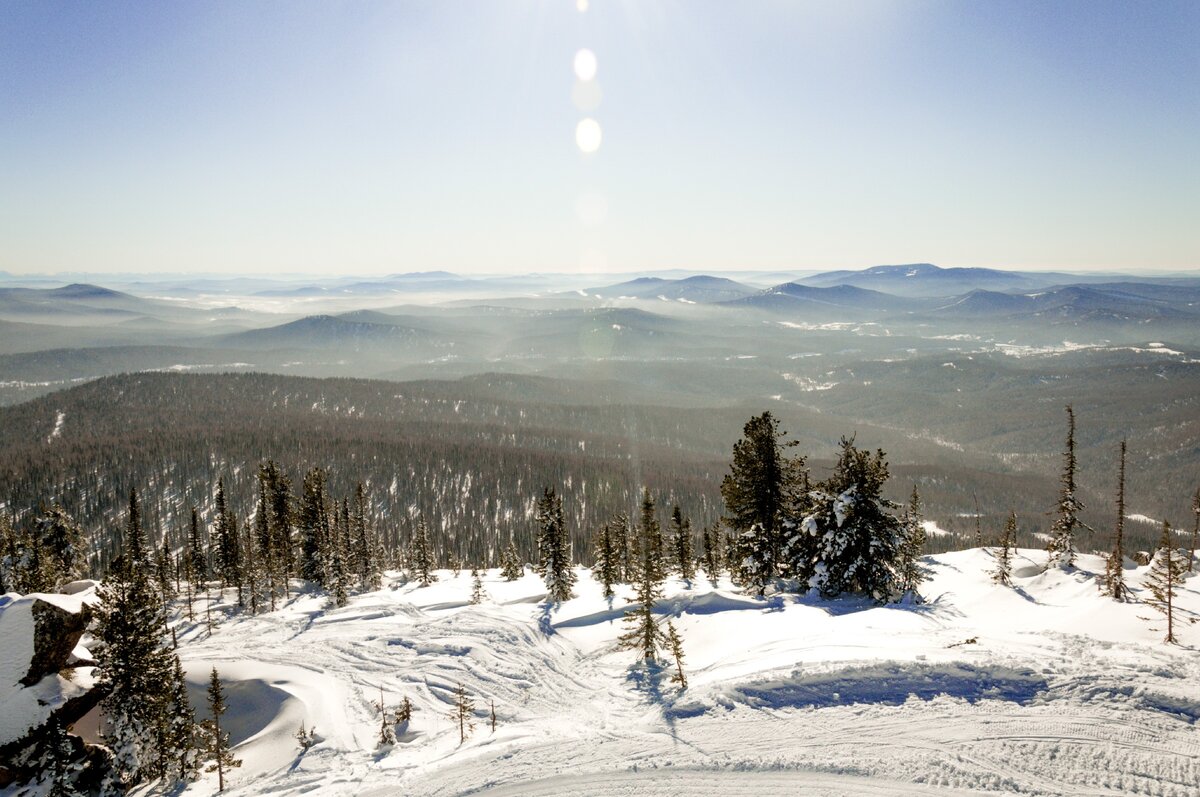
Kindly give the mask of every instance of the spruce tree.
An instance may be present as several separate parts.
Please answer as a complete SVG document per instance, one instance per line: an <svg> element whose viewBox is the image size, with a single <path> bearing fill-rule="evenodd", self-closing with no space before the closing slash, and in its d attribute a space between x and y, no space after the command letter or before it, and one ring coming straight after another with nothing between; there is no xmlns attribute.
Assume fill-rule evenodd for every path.
<svg viewBox="0 0 1200 797"><path fill-rule="evenodd" d="M197 510L193 505L191 512L188 541L189 563L189 581L193 580L199 583L206 583L209 577L208 558L205 543L201 533L201 527Z"/></svg>
<svg viewBox="0 0 1200 797"><path fill-rule="evenodd" d="M785 455L779 423L768 411L750 419L744 426L742 439L735 444L729 473L722 480L721 491L727 513L723 521L736 533L736 576L761 596L770 580L782 574L784 567L784 520L795 512L804 463L803 458L790 459ZM789 558L807 559L806 551L793 551Z"/></svg>
<svg viewBox="0 0 1200 797"><path fill-rule="evenodd" d="M1075 540L1076 530L1087 528L1078 518L1078 514L1084 509L1084 505L1078 500L1075 476L1077 464L1075 450L1075 415L1071 405L1067 405L1066 410L1068 417L1068 432L1063 455L1063 469L1059 497L1056 511L1058 515L1051 528L1048 549L1050 556L1049 565L1065 568L1074 567L1077 550Z"/></svg>
<svg viewBox="0 0 1200 797"><path fill-rule="evenodd" d="M409 561L414 577L425 587L437 580L426 526L424 518L419 518L412 540Z"/></svg>
<svg viewBox="0 0 1200 797"><path fill-rule="evenodd" d="M1169 644L1178 643L1174 631L1174 624L1176 588L1182 583L1186 566L1183 553L1174 546L1170 524L1164 520L1160 542L1144 581L1144 586L1152 593L1144 602L1163 615L1166 622L1166 634L1164 642Z"/></svg>
<svg viewBox="0 0 1200 797"><path fill-rule="evenodd" d="M368 501L364 484L360 481L356 487L351 529L354 540L354 570L358 578L360 591L378 590L382 583L382 561L377 539L370 522L368 508Z"/></svg>
<svg viewBox="0 0 1200 797"><path fill-rule="evenodd" d="M270 610L274 611L276 607L276 586L279 575L276 565L276 545L270 529L270 511L266 493L265 481L260 477L258 481L258 502L255 513L254 524L254 547L258 552L257 558L265 585L266 596L269 603Z"/></svg>
<svg viewBox="0 0 1200 797"><path fill-rule="evenodd" d="M174 777L181 782L188 780L199 771L195 716L188 697L186 682L180 660L177 655L173 655L173 668L171 682L170 699L167 714L167 723L163 755L174 767Z"/></svg>
<svg viewBox="0 0 1200 797"><path fill-rule="evenodd" d="M898 587L900 591L910 593L916 598L921 583L926 579L927 572L920 562L926 540L921 499L916 485L914 485L904 516L898 551L897 566Z"/></svg>
<svg viewBox="0 0 1200 797"><path fill-rule="evenodd" d="M633 548L638 557L635 567L639 580L644 580L646 574L642 573L643 569L650 568L650 578L656 583L661 583L666 577L664 542L660 524L657 519L655 502L650 495L648 488L644 487L642 495L637 532Z"/></svg>
<svg viewBox="0 0 1200 797"><path fill-rule="evenodd" d="M24 591L18 588L18 562L20 557L19 548L19 538L8 515L0 512L0 594L11 592L19 592Z"/></svg>
<svg viewBox="0 0 1200 797"><path fill-rule="evenodd" d="M238 586L241 582L241 575L240 571L241 559L237 521L227 504L223 478L219 478L215 497L216 529L215 528L217 568L223 587Z"/></svg>
<svg viewBox="0 0 1200 797"><path fill-rule="evenodd" d="M684 664L684 654L681 638L672 622L668 619L666 639L676 666L676 673L671 677L671 681L680 685L681 690L687 690L687 679L683 668Z"/></svg>
<svg viewBox="0 0 1200 797"><path fill-rule="evenodd" d="M1012 577L1012 558L1017 529L1017 518L1015 512L1010 512L1006 522L1000 546L995 555L996 566L991 575L993 581L1004 586L1013 586Z"/></svg>
<svg viewBox="0 0 1200 797"><path fill-rule="evenodd" d="M838 462L831 477L813 492L814 507L798 527L798 536L807 534L815 551L808 583L827 598L849 592L868 596L879 602L886 602L898 591L899 581L895 572L903 528L900 520L891 512L898 506L882 497L882 488L889 474L884 452L880 449L873 455L854 446L853 439L843 438Z"/></svg>
<svg viewBox="0 0 1200 797"><path fill-rule="evenodd" d="M381 747L387 747L395 744L397 740L395 730L396 718L387 708L384 698L384 694L382 684L380 687L380 698L376 706L380 716L380 730L377 744ZM300 729L303 733L303 724Z"/></svg>
<svg viewBox="0 0 1200 797"><path fill-rule="evenodd" d="M693 545L690 521L682 515L681 508L676 504L673 509L671 523L672 562L675 570L684 581L690 582L695 577L695 563L693 557Z"/></svg>
<svg viewBox="0 0 1200 797"><path fill-rule="evenodd" d="M557 496L552 488L547 488L537 505L536 516L539 526L538 542L539 558L539 570L547 586L547 602L558 603L572 598L572 590L576 577L572 567L569 539L566 527L561 497Z"/></svg>
<svg viewBox="0 0 1200 797"><path fill-rule="evenodd" d="M625 620L628 630L618 638L618 649L635 650L641 662L648 665L658 664L658 650L666 641L663 633L656 622L653 613L656 602L662 597L661 582L664 576L660 556L656 557L656 552L661 550L661 535L653 514L654 506L647 491L643 493L643 522L638 526L639 538L636 547L641 556L641 561L636 568L638 577L637 592L638 607L625 612Z"/></svg>
<svg viewBox="0 0 1200 797"><path fill-rule="evenodd" d="M45 755L41 763L41 772L50 777L49 789L45 792L47 797L83 797L84 792L79 789L77 783L82 767L82 762L78 760L76 746L72 741L67 728L59 717L55 716L49 723L49 735L45 742Z"/></svg>
<svg viewBox="0 0 1200 797"><path fill-rule="evenodd" d="M715 585L720 575L724 556L722 548L722 535L718 524L711 524L703 530L702 540L703 544L702 554L704 571L711 582Z"/></svg>
<svg viewBox="0 0 1200 797"><path fill-rule="evenodd" d="M171 703L173 682L173 654L167 641L164 609L147 571L136 493L132 493L130 504L130 517L125 538L127 548L119 564L99 588L95 632L98 644L94 650L102 684L109 690L102 704L109 725L104 735L113 755L115 780L123 787L129 787L147 778L164 775L170 769L169 752L163 746Z"/></svg>
<svg viewBox="0 0 1200 797"><path fill-rule="evenodd" d="M1188 560L1188 572L1192 572L1196 556L1197 542L1200 535L1200 487L1198 487L1193 497L1191 508L1193 515L1193 528L1190 548Z"/></svg>
<svg viewBox="0 0 1200 797"><path fill-rule="evenodd" d="M329 545L331 536L326 489L326 476L321 468L313 468L304 476L301 503L298 522L301 538L300 577L325 587L329 562Z"/></svg>
<svg viewBox="0 0 1200 797"><path fill-rule="evenodd" d="M501 562L502 566L501 575L507 581L514 581L520 578L524 575L524 568L517 551L514 541L510 538L509 544L503 553Z"/></svg>
<svg viewBox="0 0 1200 797"><path fill-rule="evenodd" d="M473 718L474 702L467 694L464 686L460 683L455 690L450 719L458 724L460 732L460 744L464 743L466 738L475 727Z"/></svg>
<svg viewBox="0 0 1200 797"><path fill-rule="evenodd" d="M608 523L602 525L594 544L594 560L593 575L603 586L603 597L610 600L614 595L613 585L617 581L619 568L619 554L615 547L612 533Z"/></svg>
<svg viewBox="0 0 1200 797"><path fill-rule="evenodd" d="M208 699L210 718L204 722L207 740L206 758L211 762L206 768L207 772L218 772L218 791L223 793L225 786L225 774L227 770L240 767L242 762L233 756L229 742L229 734L221 729L220 718L227 710L223 689L216 666L211 669L210 683L208 689Z"/></svg>
<svg viewBox="0 0 1200 797"><path fill-rule="evenodd" d="M83 576L87 566L87 554L83 532L80 526L61 506L54 505L41 513L33 522L32 544L38 549L43 560L44 583L38 591L51 591Z"/></svg>
<svg viewBox="0 0 1200 797"><path fill-rule="evenodd" d="M125 532L125 542L123 554L126 560L125 566L143 565L148 561L146 540L142 524L140 502L136 488L131 488L129 497L128 514Z"/></svg>
<svg viewBox="0 0 1200 797"><path fill-rule="evenodd" d="M1124 581L1124 526L1126 510L1125 497L1125 484L1127 444L1123 439L1119 446L1119 473L1116 500L1117 515L1113 539L1113 548L1107 558L1104 576L1100 583L1102 592L1117 601L1127 601L1131 595Z"/></svg>
<svg viewBox="0 0 1200 797"><path fill-rule="evenodd" d="M348 604L346 552L347 548L346 543L349 537L349 515L347 502L343 501L334 530L328 542L326 583L336 607L344 607Z"/></svg>
<svg viewBox="0 0 1200 797"><path fill-rule="evenodd" d="M486 594L483 587L481 576L477 568L472 568L471 572L472 584L472 590L470 600L470 604L477 605L483 603L486 598Z"/></svg>
<svg viewBox="0 0 1200 797"><path fill-rule="evenodd" d="M634 578L635 563L632 548L631 532L628 517L625 513L619 513L608 523L614 547L617 553L618 565L618 572L616 578L618 582L631 582Z"/></svg>
<svg viewBox="0 0 1200 797"><path fill-rule="evenodd" d="M274 461L269 460L260 467L259 478L270 506L269 519L269 532L272 540L271 559L275 569L271 582L282 586L282 596L286 599L289 594L289 578L296 573L294 565L294 551L293 526L295 519L294 497L291 490L291 482Z"/></svg>

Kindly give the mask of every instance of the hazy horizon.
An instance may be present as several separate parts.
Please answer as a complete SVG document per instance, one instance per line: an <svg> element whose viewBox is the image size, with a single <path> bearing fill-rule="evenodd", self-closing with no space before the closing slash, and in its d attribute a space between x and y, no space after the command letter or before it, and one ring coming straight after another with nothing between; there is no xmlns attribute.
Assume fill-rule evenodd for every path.
<svg viewBox="0 0 1200 797"><path fill-rule="evenodd" d="M1200 6L1192 3L760 3L750 13L729 4L607 0L366 4L117 3L90 5L19 0L0 11L0 175L0 270L15 273L360 276L442 270L463 274L820 271L912 262L1035 271L1144 273L1200 269L1200 164L1195 143L1200 124Z"/></svg>

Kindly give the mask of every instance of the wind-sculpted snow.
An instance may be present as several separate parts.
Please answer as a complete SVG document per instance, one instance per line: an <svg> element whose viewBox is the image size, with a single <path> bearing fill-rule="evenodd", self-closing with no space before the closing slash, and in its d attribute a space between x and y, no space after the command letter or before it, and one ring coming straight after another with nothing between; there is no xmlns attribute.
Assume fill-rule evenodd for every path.
<svg viewBox="0 0 1200 797"><path fill-rule="evenodd" d="M732 687L728 692L729 699L757 708L808 707L818 708L838 705L861 704L901 705L910 699L929 700L939 696L959 698L971 702L987 699L1009 701L1025 706L1047 688L1047 682L1031 670L984 666L958 662L941 665L932 665L916 662L854 667L832 672L806 674L799 671L786 678Z"/></svg>
<svg viewBox="0 0 1200 797"><path fill-rule="evenodd" d="M313 593L297 596L276 612L248 618L232 612L233 592L212 608L221 621L209 638L200 623L179 622L180 648L190 678L200 679L214 663L228 681L235 752L247 763L230 778L234 795L659 795L795 793L821 795L959 795L966 794L1195 796L1200 778L1200 662L1194 648L1165 646L1142 604L1115 604L1099 595L1094 576L1103 562L1082 554L1078 571L1042 570L1043 552L1019 551L1017 590L991 583L992 554L975 550L926 558L932 577L922 590L928 601L879 607L860 599L830 601L783 592L758 600L728 582L670 580L655 613L673 621L683 638L690 688L684 693L670 681L671 661L658 668L632 668L634 655L615 646L635 594L622 584L610 603L588 571L580 571L574 598L552 608L537 600L544 590L535 575L505 583L494 570L482 574L487 600L470 605L471 578L444 570L429 588L389 578L382 590L354 597L340 610ZM408 696L416 711L391 748L377 747L380 688L389 708ZM448 712L459 684L475 699L475 730L462 745ZM1199 579L1188 580L1178 600L1187 617L1200 610ZM303 753L292 736L301 723L316 730L317 744ZM208 774L187 793L210 793L215 785ZM1200 643L1200 628L1186 624L1184 643ZM494 733L486 721L493 702L499 720ZM1137 591L1142 570L1129 570L1126 577Z"/></svg>

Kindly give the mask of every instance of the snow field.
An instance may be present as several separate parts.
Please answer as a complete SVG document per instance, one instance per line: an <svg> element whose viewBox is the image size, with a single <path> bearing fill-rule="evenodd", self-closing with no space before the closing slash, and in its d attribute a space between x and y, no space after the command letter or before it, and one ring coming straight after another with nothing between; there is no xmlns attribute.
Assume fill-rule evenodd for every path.
<svg viewBox="0 0 1200 797"><path fill-rule="evenodd" d="M225 618L210 638L198 624L181 623L181 657L198 689L215 663L230 688L227 724L245 764L231 776L232 794L597 794L630 795L723 793L893 794L1200 795L1200 658L1193 647L1166 646L1147 606L1114 603L1098 594L1099 557L1081 556L1077 572L1043 571L1044 552L1019 551L1015 590L989 581L991 552L979 549L927 557L926 603L878 606L856 599L827 601L785 593L756 600L723 581L670 582L659 612L672 617L683 638L690 689L681 694L665 670L632 673L633 653L614 649L633 590L622 585L611 606L587 571L581 569L575 597L550 613L541 601L545 588L533 574L508 584L493 570L483 574L489 601L469 606L471 578L444 571L429 588L395 582L332 610L323 596L301 595L273 614ZM381 684L390 708L407 695L417 711L394 747L379 749L376 704ZM475 700L476 729L463 745L448 714L453 690L460 682ZM1200 611L1200 579L1192 578L1180 593L1180 638L1189 646L1200 640L1200 629L1186 622ZM315 727L319 743L302 755L293 735L301 722ZM215 775L207 775L187 793L215 792ZM488 699L494 700L499 721L494 734L487 725ZM1126 580L1136 588L1146 568L1129 568Z"/></svg>

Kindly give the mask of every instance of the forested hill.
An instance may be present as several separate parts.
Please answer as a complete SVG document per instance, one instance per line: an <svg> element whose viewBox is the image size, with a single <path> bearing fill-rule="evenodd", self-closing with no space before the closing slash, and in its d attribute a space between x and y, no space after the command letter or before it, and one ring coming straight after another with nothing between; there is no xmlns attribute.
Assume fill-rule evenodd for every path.
<svg viewBox="0 0 1200 797"><path fill-rule="evenodd" d="M233 510L246 522L254 506L256 467L268 457L277 460L298 490L303 474L313 466L328 468L331 496L350 497L358 480L364 481L386 542L405 543L417 516L425 516L439 554L495 564L497 550L513 536L523 556L533 556L533 507L545 486L562 495L577 560L589 561L592 532L617 512L633 513L644 484L666 512L677 502L698 531L721 515L719 485L744 422L758 407L682 408L620 402L627 390L618 385L489 373L456 381L394 382L239 374L143 373L108 377L0 411L0 501L18 516L57 501L89 531L102 561L121 527L130 487L142 493L149 530L161 529L177 546L192 504L207 514L218 477L224 477ZM1058 488L1053 475L988 472L948 458L927 459L920 441L887 440L880 429L849 428L817 411L794 409L782 415L785 427L801 444L795 453L824 453L840 435L859 433L863 446L884 445L893 463L888 494L902 500L915 482L926 499L927 516L966 535L966 540L931 537L929 550L946 550L972 542L976 501L983 514L982 531L989 540L997 535L1010 508L1022 515L1022 540L1036 546ZM1082 489L1095 528L1107 529L1106 496ZM1131 524L1132 543L1148 547L1156 527ZM1107 546L1107 534L1080 543L1098 549ZM818 478L828 462L809 459Z"/></svg>

